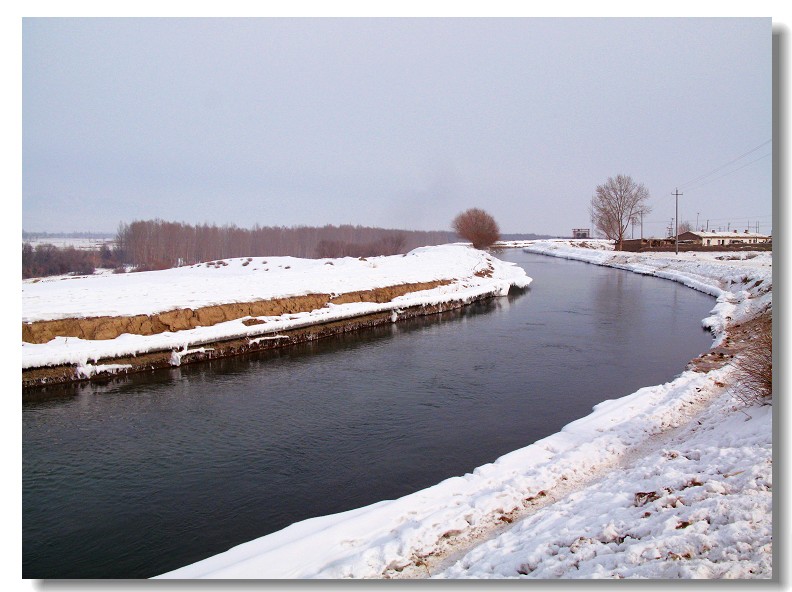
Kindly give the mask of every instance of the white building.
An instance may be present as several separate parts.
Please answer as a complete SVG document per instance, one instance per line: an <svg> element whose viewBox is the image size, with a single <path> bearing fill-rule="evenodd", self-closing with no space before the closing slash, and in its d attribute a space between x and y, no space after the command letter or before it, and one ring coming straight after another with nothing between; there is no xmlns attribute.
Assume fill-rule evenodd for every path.
<svg viewBox="0 0 792 592"><path fill-rule="evenodd" d="M752 244L767 243L771 241L771 236L758 233L746 231L741 232L737 231L702 231L698 232L692 231L686 232L679 235L679 242L691 242L705 246L715 246L735 244Z"/></svg>

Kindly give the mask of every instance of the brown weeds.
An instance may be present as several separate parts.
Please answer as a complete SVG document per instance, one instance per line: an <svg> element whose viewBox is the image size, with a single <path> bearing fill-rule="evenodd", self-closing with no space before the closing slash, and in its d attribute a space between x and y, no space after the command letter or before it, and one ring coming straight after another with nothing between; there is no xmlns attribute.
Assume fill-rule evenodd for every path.
<svg viewBox="0 0 792 592"><path fill-rule="evenodd" d="M740 352L730 363L736 368L735 377L730 389L734 396L746 405L760 404L767 405L772 403L772 313L767 312L757 319L754 325L752 334L748 337L746 346Z"/></svg>

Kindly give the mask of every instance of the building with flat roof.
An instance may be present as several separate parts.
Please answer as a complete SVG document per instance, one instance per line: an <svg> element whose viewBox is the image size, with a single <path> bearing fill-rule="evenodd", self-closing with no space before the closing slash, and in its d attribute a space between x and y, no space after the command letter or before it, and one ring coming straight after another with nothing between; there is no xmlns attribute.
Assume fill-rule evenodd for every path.
<svg viewBox="0 0 792 592"><path fill-rule="evenodd" d="M737 231L690 231L680 234L678 238L681 244L683 242L707 246L721 246L735 244L754 244L767 243L771 241L771 236L758 233L746 231L741 232Z"/></svg>

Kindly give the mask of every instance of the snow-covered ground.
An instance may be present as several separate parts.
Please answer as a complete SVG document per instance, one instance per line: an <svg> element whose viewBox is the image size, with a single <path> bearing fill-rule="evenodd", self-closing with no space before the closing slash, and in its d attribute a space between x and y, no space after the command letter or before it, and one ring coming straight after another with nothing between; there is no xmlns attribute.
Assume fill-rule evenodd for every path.
<svg viewBox="0 0 792 592"><path fill-rule="evenodd" d="M40 245L49 244L61 249L72 247L78 250L99 250L103 245L107 245L111 249L116 241L114 237L91 238L83 237L69 237L51 236L49 237L39 237L23 239L22 243L30 243L34 248Z"/></svg>
<svg viewBox="0 0 792 592"><path fill-rule="evenodd" d="M291 257L241 258L210 262L163 271L27 280L22 282L22 322L88 317L151 314L172 310L324 293L332 295L411 283L452 280L450 284L406 294L386 303L362 302L330 305L308 312L257 318L264 323L245 326L246 317L209 326L145 336L128 334L105 340L87 340L74 337L58 337L44 344L22 343L22 369L63 364L77 364L89 371L96 360L171 349L184 351L214 341L243 337L255 339L289 329L384 311L393 311L395 321L401 308L453 301L469 301L487 294L506 295L512 286L525 287L532 281L521 268L464 245L445 245L416 249L405 255L367 258L301 259Z"/></svg>
<svg viewBox="0 0 792 592"><path fill-rule="evenodd" d="M493 578L770 578L772 572L772 407L746 407L737 403L727 388L733 368L728 365L706 373L687 370L667 384L646 387L630 395L598 404L590 415L571 423L557 433L461 476L452 478L417 493L347 512L303 521L205 560L159 576L163 578L365 578L392 577ZM630 254L573 247L570 241L537 241L525 246L528 250L608 265L679 281L718 297L711 317L703 321L721 342L727 325L744 320L772 302L772 259L770 254Z"/></svg>

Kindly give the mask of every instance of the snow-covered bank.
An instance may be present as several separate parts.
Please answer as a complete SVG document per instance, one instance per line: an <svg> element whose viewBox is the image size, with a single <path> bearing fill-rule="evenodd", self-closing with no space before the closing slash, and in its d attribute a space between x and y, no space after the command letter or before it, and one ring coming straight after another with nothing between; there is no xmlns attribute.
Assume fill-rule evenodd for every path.
<svg viewBox="0 0 792 592"><path fill-rule="evenodd" d="M402 295L386 303L366 302L332 304L306 312L253 318L248 316L207 326L148 335L126 333L112 339L83 339L72 336L59 336L46 343L22 343L22 369L73 363L87 369L95 361L164 350L183 351L212 342L238 338L259 339L281 331L391 310L396 320L401 309L418 306L430 306L453 301L469 302L488 295L506 295L512 286L527 287L531 280L520 267L502 261L484 252L459 245L418 248L403 256L311 260L282 257L232 259L162 271L26 281L22 285L22 323L76 318L148 315L168 311L302 296L321 293L333 295L391 287L396 285L451 280L448 284Z"/></svg>
<svg viewBox="0 0 792 592"><path fill-rule="evenodd" d="M733 401L728 394L722 394L701 415L668 438L655 437L642 446L642 454L587 486L530 515L512 529L479 545L436 576L443 578L714 578L772 578L772 407L752 407L747 415L733 408Z"/></svg>
<svg viewBox="0 0 792 592"><path fill-rule="evenodd" d="M644 388L626 397L600 403L590 415L569 424L561 431L466 474L396 500L389 500L347 512L303 521L200 562L159 576L163 578L352 578L413 576L468 577L765 577L771 576L771 408L737 409L726 388L733 368L724 366L705 373L687 370L669 383ZM660 272L719 297L707 323L721 341L728 326L772 304L771 258L758 256L740 260L683 258L634 254L635 260L615 260L615 265L641 273ZM541 241L529 247L583 260L596 254L593 263L610 264L615 253L587 251L557 242Z"/></svg>
<svg viewBox="0 0 792 592"><path fill-rule="evenodd" d="M581 248L572 245L578 241L558 240L536 241L523 246L524 251L581 261L617 268L679 282L689 287L716 297L717 304L711 316L703 320L705 327L712 329L716 337L716 346L723 340L727 324L740 322L772 306L772 253L767 251L755 252L682 252L678 254L667 252L645 253L615 252L611 248L605 248L610 241L587 241L599 248Z"/></svg>

